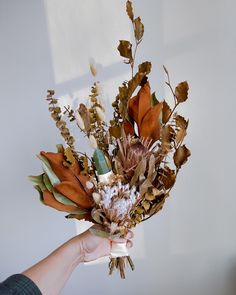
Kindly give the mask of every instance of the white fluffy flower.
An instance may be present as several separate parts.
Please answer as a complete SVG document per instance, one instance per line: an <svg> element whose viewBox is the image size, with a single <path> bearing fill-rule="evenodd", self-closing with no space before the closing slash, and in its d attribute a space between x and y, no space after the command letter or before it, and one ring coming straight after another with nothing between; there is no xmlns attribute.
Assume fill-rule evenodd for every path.
<svg viewBox="0 0 236 295"><path fill-rule="evenodd" d="M129 185L130 184L123 185L119 180L117 184L107 185L100 189L99 191L100 197L101 195L101 200L99 204L101 208L114 211L117 218L121 220L130 213L130 211L140 197L140 193L136 191L136 187L134 185L131 189Z"/></svg>

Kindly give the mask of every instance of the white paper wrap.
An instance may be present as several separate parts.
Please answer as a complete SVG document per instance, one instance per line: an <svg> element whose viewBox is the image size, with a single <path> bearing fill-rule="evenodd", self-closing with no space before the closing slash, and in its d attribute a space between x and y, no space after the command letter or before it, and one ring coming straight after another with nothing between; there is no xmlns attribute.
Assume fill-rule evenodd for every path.
<svg viewBox="0 0 236 295"><path fill-rule="evenodd" d="M126 244L124 243L120 243L112 242L110 255L108 256L102 257L95 260L88 262L83 263L86 265L93 265L108 262L110 258L115 258L125 256L129 256L128 250Z"/></svg>
<svg viewBox="0 0 236 295"><path fill-rule="evenodd" d="M112 244L110 256L111 258L115 258L125 256L129 256L128 250L126 244L124 243L118 243L112 242Z"/></svg>

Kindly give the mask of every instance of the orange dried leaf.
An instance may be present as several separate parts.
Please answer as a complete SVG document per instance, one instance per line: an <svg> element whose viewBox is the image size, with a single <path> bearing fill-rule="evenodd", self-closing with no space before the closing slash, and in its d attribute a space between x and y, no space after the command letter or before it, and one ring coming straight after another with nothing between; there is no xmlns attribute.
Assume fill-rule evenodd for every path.
<svg viewBox="0 0 236 295"><path fill-rule="evenodd" d="M59 202L54 198L53 194L46 190L46 191L43 192L43 200L44 204L53 208L60 211L67 212L71 212L76 210L77 208L76 206L66 205L63 204Z"/></svg>
<svg viewBox="0 0 236 295"><path fill-rule="evenodd" d="M68 181L64 181L55 186L55 189L61 194L65 196L69 199L74 202L80 207L85 208L85 209L92 208L94 204L92 197L89 196L78 182L78 184L73 183Z"/></svg>
<svg viewBox="0 0 236 295"><path fill-rule="evenodd" d="M149 138L154 140L155 141L159 139L160 137L161 126L160 121L160 116L162 108L162 103L160 103L156 105L148 111L142 121L141 126L139 126L140 132L140 134L139 135L145 138Z"/></svg>

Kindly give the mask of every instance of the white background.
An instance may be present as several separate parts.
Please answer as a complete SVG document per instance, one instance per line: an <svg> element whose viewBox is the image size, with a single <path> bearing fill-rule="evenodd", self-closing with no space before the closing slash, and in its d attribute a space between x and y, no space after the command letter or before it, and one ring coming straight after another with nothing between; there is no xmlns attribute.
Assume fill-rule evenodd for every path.
<svg viewBox="0 0 236 295"><path fill-rule="evenodd" d="M150 77L151 86L162 100L166 95L171 103L171 97L164 86L163 63L168 68L174 84L187 79L190 86L190 99L180 111L190 119L187 143L192 152L192 158L181 171L176 185L162 212L144 224L145 257L135 260L136 268L134 273L127 273L127 280L121 281L117 274L108 278L106 265L86 267L79 265L61 294L108 294L215 295L233 295L236 291L236 242L235 145L235 118L236 100L235 95L236 75L235 0L145 0L134 0L135 14L141 15L145 26L145 36L137 56L137 61L149 60L153 61L153 71ZM75 234L75 222L65 220L63 214L40 204L37 193L26 179L27 175L41 173L41 166L35 155L41 150L54 151L56 144L62 142L54 123L50 118L45 100L46 89L53 88L62 98L77 97L84 102L93 81L88 70L89 59L94 58L97 62L106 102L112 102L118 87L130 75L128 66L123 63L116 49L119 39L131 38L131 27L125 13L125 0L44 0L0 0L0 141L1 169L0 190L0 281L11 274L20 272L45 256L62 243ZM82 141L79 149L86 149Z"/></svg>

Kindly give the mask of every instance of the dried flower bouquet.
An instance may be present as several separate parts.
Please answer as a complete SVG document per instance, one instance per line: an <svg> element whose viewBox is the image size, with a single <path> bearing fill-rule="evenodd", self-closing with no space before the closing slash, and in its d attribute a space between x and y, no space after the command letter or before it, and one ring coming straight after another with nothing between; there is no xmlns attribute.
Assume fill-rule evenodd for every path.
<svg viewBox="0 0 236 295"><path fill-rule="evenodd" d="M148 76L151 71L151 63L146 61L139 65L135 74L135 55L144 35L144 26L139 17L135 18L133 13L132 2L127 0L126 7L127 13L133 25L135 43L134 48L130 41L120 40L118 48L120 54L131 67L131 80L123 82L112 106L114 110L113 118L109 123L105 122L104 108L99 99L99 83L95 82L91 89L90 100L90 108L81 103L76 111L66 106L63 111L59 106L53 90L48 90L47 100L49 104L49 111L66 143L64 147L58 144L56 153L48 152L41 152L39 156L43 166L43 173L38 176L30 176L30 180L34 182L42 203L55 209L68 213L67 218L75 218L79 220L87 220L100 225L100 230L96 226L90 230L95 234L107 237L124 236L129 229L150 218L162 209L164 203L176 181L177 174L190 155L190 151L183 143L188 125L188 120L176 113L177 107L188 99L188 85L186 81L179 83L174 89L171 85L168 70L164 67L167 78L166 84L170 89L173 96L173 106L169 105L166 100L160 101L152 94L148 80ZM92 157L75 149L75 140L68 127L67 120L74 122L78 127L88 138L94 149ZM134 270L134 265L126 250L122 249L121 254L117 253L111 255L109 267L111 274L115 268L119 270L121 277L125 279L125 266L127 262ZM96 68L91 64L91 73L96 77ZM138 93L134 94L138 87Z"/></svg>

